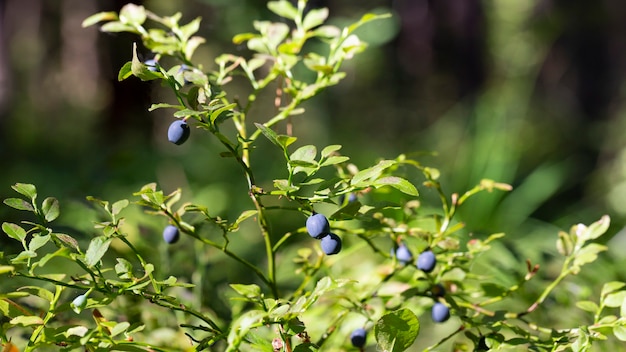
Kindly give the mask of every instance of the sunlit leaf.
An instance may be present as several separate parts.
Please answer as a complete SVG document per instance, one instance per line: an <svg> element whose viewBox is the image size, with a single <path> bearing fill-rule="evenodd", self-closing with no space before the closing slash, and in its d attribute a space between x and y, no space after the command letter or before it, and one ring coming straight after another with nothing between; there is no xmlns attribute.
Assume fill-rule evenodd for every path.
<svg viewBox="0 0 626 352"><path fill-rule="evenodd" d="M3 203L15 209L20 210L29 211L33 212L34 210L32 204L23 199L19 198L8 198L3 200Z"/></svg>
<svg viewBox="0 0 626 352"><path fill-rule="evenodd" d="M298 15L298 11L289 1L285 0L278 1L269 1L267 4L268 9L274 13L282 17L292 20L296 19Z"/></svg>
<svg viewBox="0 0 626 352"><path fill-rule="evenodd" d="M16 224L5 222L2 225L2 227L3 231L10 237L21 242L23 242L26 236L26 232L23 228Z"/></svg>
<svg viewBox="0 0 626 352"><path fill-rule="evenodd" d="M420 328L420 324L416 315L410 310L405 308L383 315L377 322L375 326L375 334L378 345L382 350L390 352L399 352L406 351L414 342L418 335Z"/></svg>
<svg viewBox="0 0 626 352"><path fill-rule="evenodd" d="M59 207L59 203L57 199L52 197L45 198L42 204L42 210L44 217L46 221L50 222L54 220L59 216L60 212Z"/></svg>
<svg viewBox="0 0 626 352"><path fill-rule="evenodd" d="M99 236L92 239L87 250L85 254L85 259L87 266L92 267L98 263L107 251L112 239L104 236Z"/></svg>
<svg viewBox="0 0 626 352"><path fill-rule="evenodd" d="M21 194L32 200L33 200L37 197L37 193L36 188L33 184L16 183L16 184L10 187L20 194Z"/></svg>

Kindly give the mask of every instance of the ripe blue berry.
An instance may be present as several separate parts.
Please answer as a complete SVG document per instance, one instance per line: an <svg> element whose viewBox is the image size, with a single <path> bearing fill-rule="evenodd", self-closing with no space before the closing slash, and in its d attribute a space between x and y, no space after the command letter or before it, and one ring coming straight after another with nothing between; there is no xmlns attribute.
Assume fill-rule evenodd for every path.
<svg viewBox="0 0 626 352"><path fill-rule="evenodd" d="M311 237L318 239L320 239L330 233L330 226L328 221L326 217L322 214L318 214L311 215L306 221L306 228Z"/></svg>
<svg viewBox="0 0 626 352"><path fill-rule="evenodd" d="M333 255L339 253L342 247L342 243L340 237L332 233L330 233L321 239L321 247L324 252L328 255Z"/></svg>
<svg viewBox="0 0 626 352"><path fill-rule="evenodd" d="M441 323L447 321L450 317L450 313L449 309L445 304L438 302L436 302L433 306L431 312L432 318L435 323Z"/></svg>
<svg viewBox="0 0 626 352"><path fill-rule="evenodd" d="M428 250L429 251L422 252L419 256L417 260L417 268L427 273L430 273L435 267L436 263L436 259L435 255L432 251Z"/></svg>
<svg viewBox="0 0 626 352"><path fill-rule="evenodd" d="M188 138L190 134L190 130L189 126L185 121L181 120L176 120L169 126L168 131L168 140L176 145L180 145L184 143Z"/></svg>
<svg viewBox="0 0 626 352"><path fill-rule="evenodd" d="M363 347L365 345L366 339L366 330L363 328L358 328L352 332L350 336L350 340L353 346L359 348Z"/></svg>
<svg viewBox="0 0 626 352"><path fill-rule="evenodd" d="M163 234L164 241L170 244L176 243L179 239L180 236L179 231L177 227L172 225L169 225L164 229Z"/></svg>
<svg viewBox="0 0 626 352"><path fill-rule="evenodd" d="M396 250L395 254L398 261L399 261L404 264L409 263L412 259L412 254L410 250L403 244L401 244Z"/></svg>

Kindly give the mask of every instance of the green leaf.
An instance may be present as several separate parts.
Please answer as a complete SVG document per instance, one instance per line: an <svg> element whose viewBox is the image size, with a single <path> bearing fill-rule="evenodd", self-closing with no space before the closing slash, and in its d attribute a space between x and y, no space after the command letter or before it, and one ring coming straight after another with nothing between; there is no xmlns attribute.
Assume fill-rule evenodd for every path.
<svg viewBox="0 0 626 352"><path fill-rule="evenodd" d="M580 301L575 304L578 308L588 312L595 313L597 312L599 308L597 304L595 302L591 301Z"/></svg>
<svg viewBox="0 0 626 352"><path fill-rule="evenodd" d="M233 110L237 105L236 103L232 103L232 104L225 105L210 112L210 120L212 123L224 112Z"/></svg>
<svg viewBox="0 0 626 352"><path fill-rule="evenodd" d="M135 28L136 27L130 26L132 25L125 24L120 21L113 21L105 24L101 26L100 30L104 32L111 33L123 32L127 32L139 34Z"/></svg>
<svg viewBox="0 0 626 352"><path fill-rule="evenodd" d="M592 240L597 238L604 234L608 229L610 225L610 218L608 215L604 215L601 219L597 221L592 224L586 229L585 233L582 237L586 240Z"/></svg>
<svg viewBox="0 0 626 352"><path fill-rule="evenodd" d="M14 272L15 268L14 266L2 265L0 265L0 275L8 273L10 273Z"/></svg>
<svg viewBox="0 0 626 352"><path fill-rule="evenodd" d="M59 203L57 199L53 197L49 197L45 199L44 200L42 204L42 210L44 217L46 221L51 222L57 218L59 216L60 212L59 207Z"/></svg>
<svg viewBox="0 0 626 352"><path fill-rule="evenodd" d="M79 251L79 249L78 242L72 236L65 234L57 233L53 233L53 236L55 236L62 242L77 251Z"/></svg>
<svg viewBox="0 0 626 352"><path fill-rule="evenodd" d="M300 188L299 187L294 185L289 185L289 184L288 180L284 179L278 179L273 181L274 187L278 189L283 191L290 192L296 191Z"/></svg>
<svg viewBox="0 0 626 352"><path fill-rule="evenodd" d="M351 34L355 30L361 26L367 23L375 20L387 18L391 17L391 15L389 14L381 14L379 15L375 14L370 13L363 15L359 21L353 24L348 27L347 34Z"/></svg>
<svg viewBox="0 0 626 352"><path fill-rule="evenodd" d="M255 216L258 212L257 210L246 210L241 213L233 225L236 227L238 227L242 222L251 217Z"/></svg>
<svg viewBox="0 0 626 352"><path fill-rule="evenodd" d="M321 157L323 158L327 158L330 156L335 152L341 149L342 147L342 145L329 145L322 149L321 153Z"/></svg>
<svg viewBox="0 0 626 352"><path fill-rule="evenodd" d="M295 20L299 16L298 11L289 1L285 0L278 1L269 1L267 4L268 9L274 13L280 16L291 20Z"/></svg>
<svg viewBox="0 0 626 352"><path fill-rule="evenodd" d="M314 352L319 350L317 346L311 343L307 342L300 344L294 348L293 352Z"/></svg>
<svg viewBox="0 0 626 352"><path fill-rule="evenodd" d="M6 198L8 199L4 199L3 203L15 209L34 212L34 208L33 208L32 204L31 204L25 200L20 198Z"/></svg>
<svg viewBox="0 0 626 352"><path fill-rule="evenodd" d="M121 67L118 73L118 81L122 81L126 79L131 76L132 76L132 61L128 61Z"/></svg>
<svg viewBox="0 0 626 352"><path fill-rule="evenodd" d="M50 239L50 235L36 235L30 240L28 248L29 250L34 252L38 249L45 245Z"/></svg>
<svg viewBox="0 0 626 352"><path fill-rule="evenodd" d="M585 264L593 262L597 259L597 254L608 249L606 246L594 243L592 243L582 248L576 255L574 262L574 266L581 266Z"/></svg>
<svg viewBox="0 0 626 352"><path fill-rule="evenodd" d="M414 196L418 196L418 192L415 186L407 180L399 177L393 176L388 176L375 180L373 184L375 187L388 186L393 187L406 194Z"/></svg>
<svg viewBox="0 0 626 352"><path fill-rule="evenodd" d="M277 140L278 138L279 143L282 145L283 149L287 149L286 148L297 140L297 137L290 136L286 135L278 135Z"/></svg>
<svg viewBox="0 0 626 352"><path fill-rule="evenodd" d="M258 299L262 298L261 292L261 288L258 285L254 284L245 285L243 284L230 284L230 287L234 290L240 295L250 299Z"/></svg>
<svg viewBox="0 0 626 352"><path fill-rule="evenodd" d="M274 144L281 148L282 149L284 149L283 145L282 145L278 139L278 136L272 129L265 126L263 124L255 123L255 126L261 131L264 136Z"/></svg>
<svg viewBox="0 0 626 352"><path fill-rule="evenodd" d="M184 48L185 57L190 61L196 49L202 44L206 42L205 38L197 36L192 36L187 42Z"/></svg>
<svg viewBox="0 0 626 352"><path fill-rule="evenodd" d="M61 257L70 258L69 254L71 250L67 247L58 248L55 252L44 255L41 259L37 264L37 265L41 267L46 265L47 262L51 259L55 257Z"/></svg>
<svg viewBox="0 0 626 352"><path fill-rule="evenodd" d="M290 160L288 164L294 167L311 168L315 168L317 167L317 163L313 161L313 162L306 161L302 160Z"/></svg>
<svg viewBox="0 0 626 352"><path fill-rule="evenodd" d="M321 166L323 167L326 166L334 165L343 163L349 160L350 158L346 156L331 156L322 162Z"/></svg>
<svg viewBox="0 0 626 352"><path fill-rule="evenodd" d="M302 24L303 28L307 31L324 23L328 17L329 13L328 8L320 8L318 9L313 9L308 12L304 19Z"/></svg>
<svg viewBox="0 0 626 352"><path fill-rule="evenodd" d="M2 225L2 227L3 231L10 237L21 242L23 242L26 236L26 232L23 228L16 224L5 222Z"/></svg>
<svg viewBox="0 0 626 352"><path fill-rule="evenodd" d="M240 44L251 39L260 37L258 36L260 35L253 33L240 33L242 34L238 34L233 37L232 42L235 44Z"/></svg>
<svg viewBox="0 0 626 352"><path fill-rule="evenodd" d="M621 307L626 298L626 291L620 291L608 294L604 300L604 305L610 307Z"/></svg>
<svg viewBox="0 0 626 352"><path fill-rule="evenodd" d="M558 235L557 244L557 249L560 254L564 256L569 256L572 252L574 248L574 245L572 240L569 234L563 231L560 231Z"/></svg>
<svg viewBox="0 0 626 352"><path fill-rule="evenodd" d="M52 302L54 299L54 293L50 291L40 287L36 286L23 286L25 287L20 287L19 291L27 291L32 292L35 296L39 297L48 302Z"/></svg>
<svg viewBox="0 0 626 352"><path fill-rule="evenodd" d="M38 316L19 316L10 320L9 324L14 325L30 326L33 325L43 325L43 319Z"/></svg>
<svg viewBox="0 0 626 352"><path fill-rule="evenodd" d="M130 323L128 322L119 322L121 323L116 323L116 324L110 331L111 337L113 337L120 334L124 332L130 327Z"/></svg>
<svg viewBox="0 0 626 352"><path fill-rule="evenodd" d="M33 200L37 197L37 193L36 188L34 185L30 184L16 183L15 185L11 186L15 191L29 198L29 199Z"/></svg>
<svg viewBox="0 0 626 352"><path fill-rule="evenodd" d="M90 16L84 20L83 19L82 26L83 28L91 26L99 22L104 21L114 21L118 20L118 16L116 12L101 12Z"/></svg>
<svg viewBox="0 0 626 352"><path fill-rule="evenodd" d="M365 169L360 171L353 177L351 181L351 185L358 185L372 179L378 178L382 173L386 169L396 164L396 161L392 160L382 160L376 165Z"/></svg>
<svg viewBox="0 0 626 352"><path fill-rule="evenodd" d="M137 52L137 47L136 43L133 43L133 55L132 59L131 70L133 75L139 78L143 81L147 81L162 78L162 74L159 72L154 72L150 70L148 66L143 63L138 59Z"/></svg>
<svg viewBox="0 0 626 352"><path fill-rule="evenodd" d="M243 338L249 331L249 330L255 326L261 325L267 313L261 310L250 310L240 315L232 324L227 340L229 346L226 351L232 352L240 350L237 348L241 343Z"/></svg>
<svg viewBox="0 0 626 352"><path fill-rule="evenodd" d="M119 14L119 19L121 22L138 26L143 24L146 19L146 12L144 7L130 3L122 7Z"/></svg>
<svg viewBox="0 0 626 352"><path fill-rule="evenodd" d="M9 315L9 305L8 301L1 299L0 300L0 314L7 316Z"/></svg>
<svg viewBox="0 0 626 352"><path fill-rule="evenodd" d="M626 287L626 283L618 281L611 281L613 282L608 282L604 284L601 293L601 297L605 297L608 294L616 291L622 289L625 285Z"/></svg>
<svg viewBox="0 0 626 352"><path fill-rule="evenodd" d="M118 215L121 211L129 205L129 201L125 199L122 199L112 204L111 212L113 216L114 216Z"/></svg>
<svg viewBox="0 0 626 352"><path fill-rule="evenodd" d="M181 35L181 40L186 41L194 34L199 30L201 19L202 18L198 17L193 20L188 23L188 24L181 26L179 30Z"/></svg>
<svg viewBox="0 0 626 352"><path fill-rule="evenodd" d="M379 319L375 326L375 334L378 345L382 350L392 352L401 352L407 350L414 342L419 333L420 325L417 316L409 309L404 308L387 314Z"/></svg>
<svg viewBox="0 0 626 352"><path fill-rule="evenodd" d="M117 262L115 266L115 271L118 276L122 279L130 279L133 277L132 272L133 268L131 263L127 260L123 258L116 258Z"/></svg>
<svg viewBox="0 0 626 352"><path fill-rule="evenodd" d="M25 250L21 252L20 252L17 256L12 259L11 258L11 263L17 264L18 263L23 263L28 261L28 259L33 258L37 256L37 253L29 250Z"/></svg>
<svg viewBox="0 0 626 352"><path fill-rule="evenodd" d="M98 263L107 251L112 239L104 236L99 236L92 239L87 250L85 254L85 260L88 267L92 267Z"/></svg>
<svg viewBox="0 0 626 352"><path fill-rule="evenodd" d="M620 340L621 341L626 341L626 326L624 326L618 325L613 328L613 332L616 338Z"/></svg>

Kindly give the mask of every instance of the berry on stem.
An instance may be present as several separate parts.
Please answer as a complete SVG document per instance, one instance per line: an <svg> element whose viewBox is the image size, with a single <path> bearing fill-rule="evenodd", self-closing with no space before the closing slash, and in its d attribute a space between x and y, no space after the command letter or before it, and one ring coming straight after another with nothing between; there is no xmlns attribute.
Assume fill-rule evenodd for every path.
<svg viewBox="0 0 626 352"><path fill-rule="evenodd" d="M317 239L321 239L322 238L330 233L330 225L327 218L322 214L318 213L310 216L306 221L306 228L310 236Z"/></svg>
<svg viewBox="0 0 626 352"><path fill-rule="evenodd" d="M184 143L188 138L190 134L190 129L188 124L183 120L176 120L169 126L168 131L168 140L176 145L180 145Z"/></svg>
<svg viewBox="0 0 626 352"><path fill-rule="evenodd" d="M432 318L435 323L442 323L446 321L450 318L450 313L449 309L445 304L438 302L436 302L433 306L431 312L431 314Z"/></svg>
<svg viewBox="0 0 626 352"><path fill-rule="evenodd" d="M350 336L350 340L353 346L359 348L363 347L365 345L367 334L366 330L363 328L357 328L352 332Z"/></svg>
<svg viewBox="0 0 626 352"><path fill-rule="evenodd" d="M429 250L422 252L419 256L417 260L417 268L425 272L425 273L429 273L433 271L435 267L436 263L436 257L435 255L432 251Z"/></svg>
<svg viewBox="0 0 626 352"><path fill-rule="evenodd" d="M396 250L395 253L397 260L404 264L408 263L412 260L413 256L411 252L404 244L400 244Z"/></svg>
<svg viewBox="0 0 626 352"><path fill-rule="evenodd" d="M163 238L168 244L172 244L177 242L179 239L180 235L179 231L177 227L172 225L167 225L163 231Z"/></svg>
<svg viewBox="0 0 626 352"><path fill-rule="evenodd" d="M328 255L333 255L339 253L342 247L341 238L335 234L330 233L321 239L321 247L324 252Z"/></svg>

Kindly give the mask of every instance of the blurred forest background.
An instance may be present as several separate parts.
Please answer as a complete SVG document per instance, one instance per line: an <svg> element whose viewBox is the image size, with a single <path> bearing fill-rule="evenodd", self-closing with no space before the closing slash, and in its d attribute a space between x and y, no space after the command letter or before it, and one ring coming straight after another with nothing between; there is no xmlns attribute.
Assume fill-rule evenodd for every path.
<svg viewBox="0 0 626 352"><path fill-rule="evenodd" d="M307 103L307 114L294 120L299 143L343 144L343 152L362 168L373 164L376 157L393 158L401 153L415 155L426 164L440 169L446 192L464 192L485 177L514 185L513 192L487 194L472 199L459 215L473 233L507 232L513 258L553 255L557 230L579 222L590 223L606 213L612 216L610 260L600 265L607 278L626 280L616 264L624 261L626 210L626 107L624 79L626 75L626 3L622 0L518 0L496 1L460 0L310 0L310 7L330 7L331 23L342 24L370 11L393 13L393 19L370 24L359 33L371 47L347 65L348 77L337 86ZM219 145L210 138L192 138L184 146L175 146L166 140L166 128L173 119L169 111L147 112L151 103L174 99L165 88L133 78L117 83L117 70L131 58L134 36L101 34L95 27L81 29L81 20L98 11L119 10L127 1L43 0L7 0L0 3L0 199L13 194L9 186L17 182L35 183L42 195L60 198L63 224L90 232L90 223L78 225L85 214L85 195L111 200L128 198L145 183L156 182L168 192L180 186L190 200L208 204L227 217L232 206L246 200L245 185L235 164L219 157ZM195 61L211 69L215 56L226 51L244 55L248 49L232 44L234 34L251 31L253 19L276 19L259 0L149 0L137 2L161 15L183 12L183 22L202 16L200 34L208 39L195 56ZM271 153L263 160L270 182L281 162ZM15 221L16 211L3 206L0 211L2 221ZM165 223L164 219L145 231L156 235ZM286 226L301 226L301 217ZM427 202L430 193L422 191Z"/></svg>

